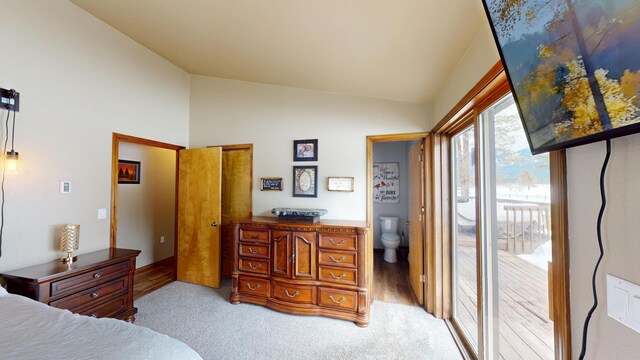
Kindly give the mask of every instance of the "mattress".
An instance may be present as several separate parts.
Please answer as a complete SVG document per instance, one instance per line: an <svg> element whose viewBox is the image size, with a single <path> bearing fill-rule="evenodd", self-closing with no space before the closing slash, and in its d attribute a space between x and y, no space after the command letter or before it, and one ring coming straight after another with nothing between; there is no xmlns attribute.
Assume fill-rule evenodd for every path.
<svg viewBox="0 0 640 360"><path fill-rule="evenodd" d="M8 294L0 285L0 344L4 344L0 350L0 359L106 359L148 359L161 360L165 359L202 360L198 354L184 343L146 328L115 319L99 319L73 314L66 310L57 309L21 296Z"/></svg>

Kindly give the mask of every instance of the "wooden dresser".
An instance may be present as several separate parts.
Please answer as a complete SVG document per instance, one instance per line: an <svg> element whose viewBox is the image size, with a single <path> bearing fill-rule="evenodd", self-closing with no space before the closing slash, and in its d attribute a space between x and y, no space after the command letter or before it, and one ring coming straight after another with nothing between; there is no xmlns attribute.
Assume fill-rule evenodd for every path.
<svg viewBox="0 0 640 360"><path fill-rule="evenodd" d="M244 302L262 305L279 311L301 315L318 315L353 321L357 326L366 327L369 323L369 311L372 298L370 290L373 274L372 244L366 244L366 223L349 221L322 221L312 224L279 221L275 218L255 217L250 220L236 221L234 229L234 267L230 300L233 305Z"/></svg>
<svg viewBox="0 0 640 360"><path fill-rule="evenodd" d="M139 250L118 249L107 249L78 256L77 260L70 265L65 264L58 260L1 274L7 280L7 291L11 293L25 296L57 308L66 309L79 314L95 317L110 317L133 322L138 309L133 306L133 283L136 258L140 252Z"/></svg>

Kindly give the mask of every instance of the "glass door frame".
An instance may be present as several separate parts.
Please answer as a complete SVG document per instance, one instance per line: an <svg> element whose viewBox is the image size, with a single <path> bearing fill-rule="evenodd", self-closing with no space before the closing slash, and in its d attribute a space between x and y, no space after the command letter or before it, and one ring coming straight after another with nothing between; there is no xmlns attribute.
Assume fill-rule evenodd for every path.
<svg viewBox="0 0 640 360"><path fill-rule="evenodd" d="M433 247L442 251L441 266L432 292L434 307L431 312L435 315L444 318L464 356L471 359L484 359L485 349L485 332L496 327L487 327L485 319L491 321L487 313L491 311L483 306L485 283L482 278L484 264L483 259L477 259L478 275L478 322L479 326L478 343L478 353L476 353L453 316L454 303L453 274L453 222L451 210L452 186L451 170L453 158L451 148L454 135L471 125L475 125L476 144L480 144L480 114L511 91L501 62L498 62L433 129L433 200ZM566 156L564 150L550 152L552 246L551 291L551 304L554 321L554 346L556 359L571 359L571 333L569 283L569 256L566 181ZM481 221L476 227L477 255L481 255L484 250L480 235L485 231ZM476 185L479 190L485 181L479 173L480 166L476 166ZM480 214L482 201L476 200L476 215ZM480 163L479 153L476 149L476 164ZM477 190L477 197L482 196L481 192Z"/></svg>

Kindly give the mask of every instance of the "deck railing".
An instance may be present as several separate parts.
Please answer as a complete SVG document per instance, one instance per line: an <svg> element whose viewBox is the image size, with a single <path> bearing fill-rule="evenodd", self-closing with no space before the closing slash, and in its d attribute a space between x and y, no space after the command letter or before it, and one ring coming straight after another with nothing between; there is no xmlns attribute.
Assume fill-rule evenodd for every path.
<svg viewBox="0 0 640 360"><path fill-rule="evenodd" d="M548 240L550 235L550 206L547 204L508 204L503 206L506 213L506 218L504 231L506 238L506 249L509 253L516 254L530 254L539 246Z"/></svg>

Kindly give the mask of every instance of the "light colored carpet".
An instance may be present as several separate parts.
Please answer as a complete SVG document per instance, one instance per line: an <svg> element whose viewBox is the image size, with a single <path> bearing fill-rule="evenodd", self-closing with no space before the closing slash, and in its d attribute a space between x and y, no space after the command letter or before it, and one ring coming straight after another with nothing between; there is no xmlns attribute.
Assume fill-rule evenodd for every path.
<svg viewBox="0 0 640 360"><path fill-rule="evenodd" d="M457 359L462 358L444 322L433 317L420 308L377 301L371 307L371 322L368 328L360 328L351 322L320 317L289 315L251 304L231 305L228 300L231 284L227 280L219 290L181 282L174 282L137 300L135 306L139 308L136 324L147 327L180 340L190 346L205 359Z"/></svg>

